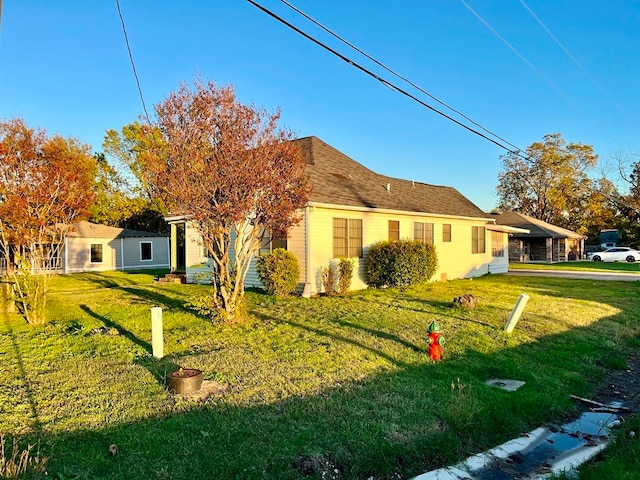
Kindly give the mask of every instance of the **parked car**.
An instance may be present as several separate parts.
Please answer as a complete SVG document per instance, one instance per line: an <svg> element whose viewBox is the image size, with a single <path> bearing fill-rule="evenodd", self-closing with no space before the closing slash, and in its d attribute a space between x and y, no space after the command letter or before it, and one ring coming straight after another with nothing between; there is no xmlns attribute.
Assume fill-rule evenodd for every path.
<svg viewBox="0 0 640 480"><path fill-rule="evenodd" d="M628 247L615 247L599 252L592 253L591 259L595 262L619 262L617 261L635 262L640 261L640 251L635 250Z"/></svg>

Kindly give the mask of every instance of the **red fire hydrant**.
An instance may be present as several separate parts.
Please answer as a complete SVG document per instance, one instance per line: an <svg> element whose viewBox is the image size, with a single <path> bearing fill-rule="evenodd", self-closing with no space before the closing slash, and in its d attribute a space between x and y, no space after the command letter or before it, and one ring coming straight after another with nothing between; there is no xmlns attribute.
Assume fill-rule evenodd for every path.
<svg viewBox="0 0 640 480"><path fill-rule="evenodd" d="M444 338L441 333L441 330L439 325L436 321L432 321L428 329L429 337L428 335L429 354L432 359L437 361L441 359L444 351L443 346L445 342Z"/></svg>

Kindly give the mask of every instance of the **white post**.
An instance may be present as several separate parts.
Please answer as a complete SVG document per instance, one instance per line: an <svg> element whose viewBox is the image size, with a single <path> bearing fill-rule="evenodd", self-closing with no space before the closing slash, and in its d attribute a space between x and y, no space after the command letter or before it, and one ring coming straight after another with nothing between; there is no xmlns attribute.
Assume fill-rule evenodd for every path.
<svg viewBox="0 0 640 480"><path fill-rule="evenodd" d="M525 294L521 294L503 330L507 333L511 333L512 332L520 317L523 312L526 305L529 299L529 296Z"/></svg>
<svg viewBox="0 0 640 480"><path fill-rule="evenodd" d="M152 307L151 310L152 343L153 356L157 358L163 358L163 337L162 314L162 307Z"/></svg>

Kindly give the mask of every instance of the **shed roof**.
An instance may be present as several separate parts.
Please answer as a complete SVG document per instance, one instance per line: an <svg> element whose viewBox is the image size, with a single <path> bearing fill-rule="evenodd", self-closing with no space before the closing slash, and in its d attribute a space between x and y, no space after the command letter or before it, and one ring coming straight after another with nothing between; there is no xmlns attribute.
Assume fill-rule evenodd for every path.
<svg viewBox="0 0 640 480"><path fill-rule="evenodd" d="M310 203L320 203L344 206L384 209L440 215L492 219L491 215L485 213L453 187L432 185L424 183L390 177L375 173L315 136L311 136L296 140L301 145L307 164L307 171L314 189L309 199Z"/></svg>
<svg viewBox="0 0 640 480"><path fill-rule="evenodd" d="M529 230L530 234L513 234L514 238L522 237L531 238L552 238L556 239L569 238L584 238L584 235L579 234L570 230L554 225L518 212L510 211L499 214L492 214L497 224L510 226Z"/></svg>
<svg viewBox="0 0 640 480"><path fill-rule="evenodd" d="M106 238L111 239L122 238L145 237L165 237L165 235L156 233L108 226L85 221L82 221L71 224L67 234L68 237L81 238Z"/></svg>

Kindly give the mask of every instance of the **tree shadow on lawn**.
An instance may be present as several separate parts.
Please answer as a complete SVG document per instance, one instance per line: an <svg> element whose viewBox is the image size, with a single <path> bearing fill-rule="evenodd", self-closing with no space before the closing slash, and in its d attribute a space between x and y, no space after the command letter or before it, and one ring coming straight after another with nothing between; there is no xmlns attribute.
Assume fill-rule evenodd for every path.
<svg viewBox="0 0 640 480"><path fill-rule="evenodd" d="M120 324L94 311L83 303L80 307L84 312L103 323L108 328L117 330L119 334L126 338L132 343L143 349L149 355L145 357L137 357L135 363L145 368L164 386L166 382L166 374L181 367L174 361L175 355L168 357L164 357L160 359L152 356L152 347L150 343L139 338Z"/></svg>
<svg viewBox="0 0 640 480"><path fill-rule="evenodd" d="M368 297L365 301L369 302L373 302L393 308L397 311L409 310L418 313L423 313L431 319L437 319L436 316L443 315L448 318L476 324L488 328L495 329L498 327L476 319L461 315L464 312L470 313L476 309L467 309L455 306L452 302L448 302L426 299L417 295L410 295L402 292L400 293L405 301L401 303L393 303L389 304L374 297L373 299ZM418 308L407 305L407 300L411 303L415 303L419 305L424 305L426 308ZM478 309L483 309L481 305Z"/></svg>
<svg viewBox="0 0 640 480"><path fill-rule="evenodd" d="M408 364L383 352L379 349L377 349L348 337L308 326L298 322L277 318L263 314L254 312L252 315L264 321L284 323L303 330L313 333L322 337L328 337L334 340L350 344L381 357L393 364L403 368L407 368ZM358 326L354 327L367 332L375 336L395 341L415 351L424 352L425 350L417 346L390 334ZM336 321L339 325L352 327L353 325L346 322Z"/></svg>
<svg viewBox="0 0 640 480"><path fill-rule="evenodd" d="M226 392L202 404L177 399L178 413L167 412L134 423L92 431L63 434L43 439L41 451L49 457L49 474L80 479L136 479L249 478L295 480L302 478L330 478L334 468L340 470L340 479L395 478L390 474L397 471L403 479L453 463L466 456L497 445L530 429L557 419L573 406L567 393L584 395L588 389L586 381L572 370L572 365L546 364L539 345L526 344L506 352L487 354L471 351L461 358L403 368L396 372L377 375L361 382L330 386L319 393L304 397L290 397L274 403L238 402ZM483 384L493 375L507 379L514 375L528 383L517 392L506 392ZM575 341L571 331L544 339L545 349L565 349ZM119 454L112 457L107 453L110 444L118 444ZM510 414L515 404L518 410L517 417ZM513 361L517 358L527 360L526 364ZM483 433L469 435L469 431Z"/></svg>
<svg viewBox="0 0 640 480"><path fill-rule="evenodd" d="M177 408L159 412L157 416L96 431L73 432L42 439L41 452L50 457L49 474L81 479L249 478L296 480L303 478L332 478L319 469L334 466L342 472L340 479L393 478L389 472L399 472L404 479L449 464L518 436L522 432L559 419L576 409L567 395L587 396L595 387L592 383L605 372L597 365L612 352L590 346L597 345L598 323L619 322L619 314L582 327L488 354L468 349L461 355L438 363L410 364L352 338L289 321L290 325L322 337L330 336L383 358L399 370L371 376L359 382L332 383L322 390L269 402L264 401L259 390L249 399L237 395L242 382L203 403L176 399ZM490 377L522 379L527 384L516 392L506 392L483 384ZM395 341L415 351L416 345L374 329L365 329L372 335ZM548 295L563 296L560 288L540 284ZM120 453L112 458L107 451L109 444L118 444ZM260 315L261 320L283 322L287 320ZM494 327L483 325L494 334L508 337ZM347 323L346 328L361 328Z"/></svg>
<svg viewBox="0 0 640 480"><path fill-rule="evenodd" d="M198 313L186 306L186 298L173 298L163 293L161 289L147 286L143 287L127 286L120 289L134 297L138 298L147 303L157 306L167 307L167 309L184 311L196 315Z"/></svg>

